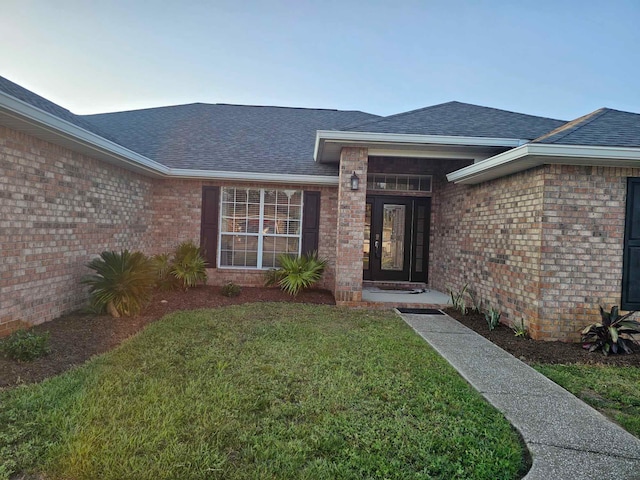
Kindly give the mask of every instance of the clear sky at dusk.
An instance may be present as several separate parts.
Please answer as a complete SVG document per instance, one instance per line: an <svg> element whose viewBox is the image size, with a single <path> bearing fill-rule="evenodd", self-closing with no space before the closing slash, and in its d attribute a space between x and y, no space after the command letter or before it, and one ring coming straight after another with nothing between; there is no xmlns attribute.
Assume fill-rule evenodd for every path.
<svg viewBox="0 0 640 480"><path fill-rule="evenodd" d="M0 0L0 74L76 113L83 114L198 102L352 109L387 115L453 100L568 120L605 106L640 113L640 1L545 0L527 1L263 1L45 0Z"/></svg>

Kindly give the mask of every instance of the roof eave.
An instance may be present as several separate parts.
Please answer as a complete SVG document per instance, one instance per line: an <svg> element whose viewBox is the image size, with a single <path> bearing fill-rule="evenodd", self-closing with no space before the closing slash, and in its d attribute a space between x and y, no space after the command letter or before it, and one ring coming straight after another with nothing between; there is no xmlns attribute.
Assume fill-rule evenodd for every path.
<svg viewBox="0 0 640 480"><path fill-rule="evenodd" d="M417 147L434 146L481 147L504 148L515 148L529 141L523 139L478 137L458 136L430 135L402 134L324 130L317 130L314 153L314 160L319 163L329 163L338 162L340 159L326 153L325 144L332 144L342 146L361 146L371 148L378 148L384 146L388 148L395 146L413 146Z"/></svg>
<svg viewBox="0 0 640 480"><path fill-rule="evenodd" d="M554 164L593 166L631 167L640 167L640 147L618 147L542 144L526 144L514 149L489 158L448 174L447 178L450 182L464 184L477 184L546 164Z"/></svg>
<svg viewBox="0 0 640 480"><path fill-rule="evenodd" d="M338 176L258 173L250 172L234 172L192 169L181 169L171 168L128 149L116 143L7 94L0 91L0 124L4 124L11 128L63 146L135 172L154 177L167 178L190 178L275 183L279 184L338 185Z"/></svg>
<svg viewBox="0 0 640 480"><path fill-rule="evenodd" d="M0 118L5 117L7 126L54 143L60 144L117 165L152 176L165 175L169 169L163 165L107 139L7 94L0 91Z"/></svg>

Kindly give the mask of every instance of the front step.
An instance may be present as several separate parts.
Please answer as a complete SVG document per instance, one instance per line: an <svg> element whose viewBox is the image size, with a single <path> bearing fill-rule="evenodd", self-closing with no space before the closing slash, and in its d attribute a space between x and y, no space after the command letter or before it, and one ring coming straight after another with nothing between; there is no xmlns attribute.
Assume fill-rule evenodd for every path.
<svg viewBox="0 0 640 480"><path fill-rule="evenodd" d="M423 282L393 281L375 281L363 280L363 288L378 288L384 290L405 290L410 291L420 289L427 289L428 285Z"/></svg>

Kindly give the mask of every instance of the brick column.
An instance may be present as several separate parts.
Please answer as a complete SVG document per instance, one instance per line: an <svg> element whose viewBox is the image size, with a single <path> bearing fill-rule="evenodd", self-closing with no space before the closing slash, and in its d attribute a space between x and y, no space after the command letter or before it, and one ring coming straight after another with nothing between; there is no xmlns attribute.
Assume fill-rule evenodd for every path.
<svg viewBox="0 0 640 480"><path fill-rule="evenodd" d="M363 259L364 226L366 201L366 186L368 159L368 148L346 147L341 150L338 201L337 230L335 297L337 304L342 305L362 301ZM360 179L360 188L356 191L351 190L351 177L354 170Z"/></svg>

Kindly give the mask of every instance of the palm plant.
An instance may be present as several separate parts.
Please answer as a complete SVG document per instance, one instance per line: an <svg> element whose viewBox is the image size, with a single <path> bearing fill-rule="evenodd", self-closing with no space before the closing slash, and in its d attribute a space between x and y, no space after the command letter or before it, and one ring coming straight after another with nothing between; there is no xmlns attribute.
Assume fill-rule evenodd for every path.
<svg viewBox="0 0 640 480"><path fill-rule="evenodd" d="M601 349L605 356L611 353L624 353L628 354L632 353L631 345L639 343L634 336L640 335L640 322L630 318L635 312L630 312L620 317L618 306L612 307L610 312L606 312L600 305L601 322L590 325L582 331L582 336L583 346L591 352Z"/></svg>
<svg viewBox="0 0 640 480"><path fill-rule="evenodd" d="M206 283L207 278L206 267L206 262L201 253L200 248L191 241L181 242L176 248L170 267L170 274L177 279L184 290L195 286L199 283Z"/></svg>
<svg viewBox="0 0 640 480"><path fill-rule="evenodd" d="M326 266L326 261L319 259L316 251L299 257L286 254L280 255L278 258L279 268L267 271L265 275L266 279L265 284L268 286L278 284L282 290L295 297L302 289L307 289L320 279Z"/></svg>
<svg viewBox="0 0 640 480"><path fill-rule="evenodd" d="M102 312L106 311L114 317L136 315L150 299L156 278L155 270L151 261L142 252L131 252L124 250L120 252L110 251L101 252L100 257L91 261L86 266L96 273L88 275L82 279L82 283L89 285L90 301L93 308Z"/></svg>

